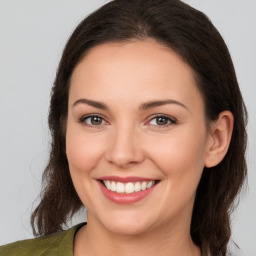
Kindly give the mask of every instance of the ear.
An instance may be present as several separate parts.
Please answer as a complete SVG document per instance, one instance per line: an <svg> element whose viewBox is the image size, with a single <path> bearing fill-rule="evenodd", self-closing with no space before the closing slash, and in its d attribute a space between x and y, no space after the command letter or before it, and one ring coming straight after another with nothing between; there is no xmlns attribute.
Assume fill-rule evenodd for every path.
<svg viewBox="0 0 256 256"><path fill-rule="evenodd" d="M206 165L204 166L209 168L215 166L221 162L225 156L228 150L231 139L233 129L233 125L234 121L233 114L229 111L224 111L219 114L219 116L217 120L216 120L211 124L209 133L207 150L204 164Z"/></svg>

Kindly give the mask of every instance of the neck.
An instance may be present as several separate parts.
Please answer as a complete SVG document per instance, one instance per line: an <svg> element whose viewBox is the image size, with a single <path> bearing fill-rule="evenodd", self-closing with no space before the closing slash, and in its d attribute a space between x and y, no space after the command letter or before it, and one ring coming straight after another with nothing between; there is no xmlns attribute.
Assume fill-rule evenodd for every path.
<svg viewBox="0 0 256 256"><path fill-rule="evenodd" d="M131 235L121 235L110 231L105 228L99 222L89 215L88 218L88 224L79 230L75 238L74 251L74 256L100 256L105 255L120 256L118 255L127 256L140 256L144 255L151 256L155 255L162 256L200 256L200 249L194 245L189 232L190 227L189 222L181 227L180 225L176 225L171 228L167 225L158 230L154 229L141 234Z"/></svg>

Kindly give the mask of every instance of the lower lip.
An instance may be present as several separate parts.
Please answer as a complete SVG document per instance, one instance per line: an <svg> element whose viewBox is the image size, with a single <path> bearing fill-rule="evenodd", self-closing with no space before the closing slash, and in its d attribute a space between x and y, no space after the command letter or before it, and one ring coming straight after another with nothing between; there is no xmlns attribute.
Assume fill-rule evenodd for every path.
<svg viewBox="0 0 256 256"><path fill-rule="evenodd" d="M121 204L131 204L137 202L141 200L147 196L153 191L157 184L156 184L149 188L145 190L141 190L141 191L128 194L122 193L117 193L109 190L103 185L101 181L98 181L98 182L103 193L107 198L116 203Z"/></svg>

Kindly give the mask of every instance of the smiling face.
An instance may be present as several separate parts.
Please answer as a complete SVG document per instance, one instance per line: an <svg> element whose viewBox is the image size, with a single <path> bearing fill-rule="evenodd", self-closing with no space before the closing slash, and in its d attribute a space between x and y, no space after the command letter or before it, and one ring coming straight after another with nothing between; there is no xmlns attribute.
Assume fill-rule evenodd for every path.
<svg viewBox="0 0 256 256"><path fill-rule="evenodd" d="M208 137L204 112L204 103L195 82L192 69L175 53L161 44L149 39L148 40L122 43L104 44L91 49L74 70L71 81L69 100L66 139L66 150L72 179L76 190L81 200L87 209L88 223L94 223L108 231L123 234L139 234L152 230L168 228L188 231L197 187L203 170L208 148Z"/></svg>

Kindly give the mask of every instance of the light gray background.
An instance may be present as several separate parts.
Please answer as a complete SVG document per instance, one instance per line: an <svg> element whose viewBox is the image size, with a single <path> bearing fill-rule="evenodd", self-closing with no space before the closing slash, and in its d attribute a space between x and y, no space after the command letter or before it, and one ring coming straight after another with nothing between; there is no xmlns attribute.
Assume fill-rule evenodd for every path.
<svg viewBox="0 0 256 256"><path fill-rule="evenodd" d="M64 45L70 34L79 22L89 13L108 1L104 0L72 0L0 0L0 167L0 244L33 237L29 222L30 215L33 207L33 203L40 191L41 174L48 158L49 142L49 134L47 124L47 117L49 102L49 96L57 65ZM207 14L222 34L230 50L235 66L242 93L248 108L249 118L248 132L249 136L249 148L247 156L249 168L249 191L242 197L239 207L233 216L233 239L239 244L245 255L256 256L256 159L256 99L256 0L186 0L186 2ZM83 214L79 214L70 225L84 220Z"/></svg>

